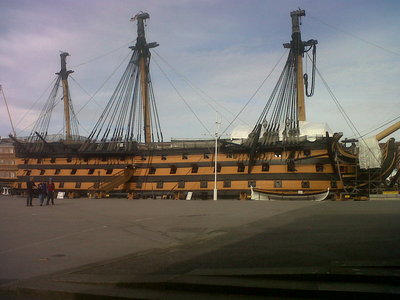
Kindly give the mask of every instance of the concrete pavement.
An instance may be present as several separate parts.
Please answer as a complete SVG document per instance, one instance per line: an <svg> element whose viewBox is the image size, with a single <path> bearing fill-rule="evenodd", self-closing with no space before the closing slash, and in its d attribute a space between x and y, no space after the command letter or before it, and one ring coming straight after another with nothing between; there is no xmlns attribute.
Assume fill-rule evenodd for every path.
<svg viewBox="0 0 400 300"><path fill-rule="evenodd" d="M54 206L39 206L36 198L33 207L25 207L25 198L0 196L0 280L5 281L17 279L24 279L86 264L152 249L169 247L191 240L207 238L223 234L226 229L244 225L263 218L295 209L316 205L311 202L284 203L280 202L224 201L191 201L157 200L99 199L69 199L57 200Z"/></svg>
<svg viewBox="0 0 400 300"><path fill-rule="evenodd" d="M247 299L251 297L290 296L300 297L346 295L355 298L373 293L377 297L399 296L400 254L400 201L295 202L241 201L177 201L169 200L81 199L61 200L53 207L24 207L21 199L0 199L1 235L0 258L3 265L0 273L4 283L9 282L8 289L41 299L88 297L151 299ZM12 277L20 280L12 282Z"/></svg>

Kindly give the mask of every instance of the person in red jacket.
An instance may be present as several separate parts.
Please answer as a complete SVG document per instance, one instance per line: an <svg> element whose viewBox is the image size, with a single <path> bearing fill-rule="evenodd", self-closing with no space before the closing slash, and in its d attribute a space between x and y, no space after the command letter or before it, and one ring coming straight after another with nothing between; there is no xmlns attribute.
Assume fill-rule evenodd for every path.
<svg viewBox="0 0 400 300"><path fill-rule="evenodd" d="M50 178L47 184L47 199L46 206L47 204L48 206L51 199L51 204L54 205L54 193L55 187L54 183L53 183L51 178Z"/></svg>

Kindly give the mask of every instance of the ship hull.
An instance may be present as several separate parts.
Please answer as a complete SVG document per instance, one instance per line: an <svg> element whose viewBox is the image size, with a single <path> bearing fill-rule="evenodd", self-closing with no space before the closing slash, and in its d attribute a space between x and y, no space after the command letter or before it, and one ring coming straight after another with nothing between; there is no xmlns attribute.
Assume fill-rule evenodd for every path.
<svg viewBox="0 0 400 300"><path fill-rule="evenodd" d="M107 149L113 151L75 151L80 147L71 145L63 152L60 147L55 151L45 150L27 153L26 149L34 145L28 145L16 152L19 159L18 183L16 188L23 189L28 178L32 176L35 182L47 181L50 177L56 185L56 189L70 196L87 196L100 197L106 194L124 195L134 198L162 198L185 199L188 193L192 193L192 199L212 199L213 195L215 170L214 141L201 141L174 141L170 143L153 144L150 146L138 145L131 151L109 147L92 147L92 149ZM297 189L305 193L317 190L340 190L342 186L332 161L329 149L329 138L322 138L314 142L305 141L291 146L276 145L258 150L252 159L248 148L220 140L217 161L217 187L219 199L249 199L251 194L250 186L285 194Z"/></svg>

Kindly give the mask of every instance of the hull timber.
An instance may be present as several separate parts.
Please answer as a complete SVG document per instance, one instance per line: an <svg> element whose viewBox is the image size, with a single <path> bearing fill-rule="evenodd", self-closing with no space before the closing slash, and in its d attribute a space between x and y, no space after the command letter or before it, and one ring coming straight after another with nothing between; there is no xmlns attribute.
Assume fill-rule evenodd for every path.
<svg viewBox="0 0 400 300"><path fill-rule="evenodd" d="M19 161L18 187L23 189L28 177L33 177L36 182L47 181L50 177L56 185L56 189L71 195L87 195L87 193L125 193L137 198L185 198L188 192L193 192L193 198L202 199L212 198L214 183L214 141L197 140L195 141L173 141L169 143L156 143L149 145L137 145L136 150L128 152L119 152L108 144L110 150L79 152L73 151L80 146L68 144L68 148L63 148L62 144L51 145L60 151L46 151L23 154L24 150L35 145L26 145L18 151ZM254 159L250 162L250 154L247 148L221 140L219 144L217 186L220 198L247 199L250 195L250 186L282 193L301 189L304 193L330 189L335 191L343 188L329 152L329 142L331 138L319 138L316 142L304 142L290 146L276 145L255 153Z"/></svg>
<svg viewBox="0 0 400 300"><path fill-rule="evenodd" d="M344 187L345 192L361 194L377 193L382 188L382 184L385 184L385 181L396 168L397 162L400 158L400 153L396 147L395 139L391 138L386 143L381 144L382 160L381 167L373 169L360 169L358 165L358 155L357 150L354 146L346 148L338 142L338 136L341 137L340 135L334 135L331 152L336 154L336 170L339 175Z"/></svg>

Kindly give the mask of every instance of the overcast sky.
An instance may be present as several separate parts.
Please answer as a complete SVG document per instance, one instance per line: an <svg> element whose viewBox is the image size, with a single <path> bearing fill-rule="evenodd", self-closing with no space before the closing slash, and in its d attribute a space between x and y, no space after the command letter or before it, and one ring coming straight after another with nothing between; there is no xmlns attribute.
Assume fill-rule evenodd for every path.
<svg viewBox="0 0 400 300"><path fill-rule="evenodd" d="M136 38L136 23L129 20L141 10L150 14L146 29L147 41L161 44L153 54L151 71L164 138L207 138L207 133L162 73L165 72L183 97L210 131L214 131L215 109L222 115L221 130L225 128L251 97L284 53L282 44L290 41L291 28L290 11L300 8L307 10L302 22L303 40L318 39L317 67L361 135L400 115L400 40L398 36L400 25L400 1L337 0L333 1L315 0L242 0L149 0L145 1L127 0L0 0L0 81L6 97L18 136L29 135L33 123L37 118L50 92L50 86L60 68L60 51L69 51L68 68L74 70L70 83L72 101L80 123L80 134L87 136L93 127L127 64L126 58L131 52L129 47ZM334 132L343 132L348 137L354 136L321 81L317 77L315 96L306 100L308 121L327 123ZM228 136L234 126L242 124L254 125L269 96L282 67L284 58L278 68L254 97L237 122L227 132ZM0 105L0 136L6 136L12 131L1 94ZM58 133L63 126L61 104L52 119L50 133ZM188 85L188 81L203 92L196 91ZM395 137L400 140L400 133L395 133Z"/></svg>

